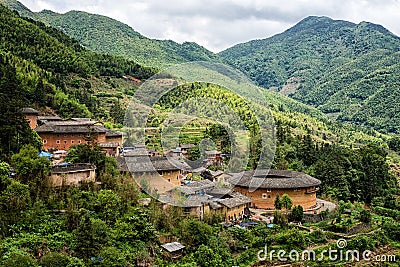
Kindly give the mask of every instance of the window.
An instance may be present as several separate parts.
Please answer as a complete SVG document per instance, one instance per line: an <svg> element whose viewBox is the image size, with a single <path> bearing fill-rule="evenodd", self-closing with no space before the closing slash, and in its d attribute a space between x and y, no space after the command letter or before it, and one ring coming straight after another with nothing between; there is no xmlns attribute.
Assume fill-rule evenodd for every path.
<svg viewBox="0 0 400 267"><path fill-rule="evenodd" d="M71 144L74 144L74 140L71 140Z"/></svg>
<svg viewBox="0 0 400 267"><path fill-rule="evenodd" d="M81 140L78 140L78 144L82 143L81 142Z"/></svg>
<svg viewBox="0 0 400 267"><path fill-rule="evenodd" d="M267 198L267 194L265 193L263 193L262 196L263 199L266 199Z"/></svg>
<svg viewBox="0 0 400 267"><path fill-rule="evenodd" d="M56 143L59 144L60 144L60 140L57 140Z"/></svg>
<svg viewBox="0 0 400 267"><path fill-rule="evenodd" d="M64 144L66 145L67 144L67 140L64 140Z"/></svg>
<svg viewBox="0 0 400 267"><path fill-rule="evenodd" d="M271 192L271 189L267 189L267 192Z"/></svg>
<svg viewBox="0 0 400 267"><path fill-rule="evenodd" d="M45 139L43 139L43 144L47 144L47 140Z"/></svg>

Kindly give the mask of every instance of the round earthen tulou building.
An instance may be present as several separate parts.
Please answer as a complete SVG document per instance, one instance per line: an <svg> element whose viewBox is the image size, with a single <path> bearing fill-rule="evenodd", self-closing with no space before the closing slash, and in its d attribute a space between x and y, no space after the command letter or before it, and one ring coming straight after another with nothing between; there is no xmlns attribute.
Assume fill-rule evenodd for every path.
<svg viewBox="0 0 400 267"><path fill-rule="evenodd" d="M266 170L255 173L255 171L247 171L239 173L233 175L229 182L234 185L234 190L252 199L251 207L261 209L274 209L274 203L277 194L281 198L286 193L292 200L294 206L301 205L305 211L306 210L315 207L317 202L316 193L319 189L321 181L306 174L298 172L286 170Z"/></svg>

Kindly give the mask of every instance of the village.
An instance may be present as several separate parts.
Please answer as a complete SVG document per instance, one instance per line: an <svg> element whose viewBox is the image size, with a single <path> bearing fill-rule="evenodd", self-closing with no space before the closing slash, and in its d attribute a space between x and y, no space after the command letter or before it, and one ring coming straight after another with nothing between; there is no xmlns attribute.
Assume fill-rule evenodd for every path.
<svg viewBox="0 0 400 267"><path fill-rule="evenodd" d="M316 195L321 181L306 174L287 170L270 170L267 175L258 175L253 171L246 171L239 173L226 173L220 170L213 171L205 168L214 164L222 164L224 155L219 151L215 150L205 151L205 158L203 166L193 169L184 160L187 156L189 150L195 144L183 144L178 147L170 149L161 155L152 149L148 149L142 144L129 147L123 147L123 133L107 129L102 124L87 118L72 118L68 120L64 120L57 116L39 116L39 112L31 108L25 108L23 112L28 120L30 127L36 131L42 140L44 150L39 154L52 160L51 175L48 180L52 187L73 186L79 186L83 183L96 182L96 166L86 162L71 164L63 160L70 148L75 145L88 142L89 137L100 146L105 155L116 158L121 173L131 175L142 189L155 193L155 197L166 205L177 205L183 207L183 214L201 219L208 214L220 215L225 223L239 222L243 219L251 217L255 220L262 220L272 225L276 199L285 195L289 197L293 206L301 206L305 214L312 216L317 215L322 211L336 209L335 204L317 199ZM253 190L249 187L252 179L258 180L259 187Z"/></svg>

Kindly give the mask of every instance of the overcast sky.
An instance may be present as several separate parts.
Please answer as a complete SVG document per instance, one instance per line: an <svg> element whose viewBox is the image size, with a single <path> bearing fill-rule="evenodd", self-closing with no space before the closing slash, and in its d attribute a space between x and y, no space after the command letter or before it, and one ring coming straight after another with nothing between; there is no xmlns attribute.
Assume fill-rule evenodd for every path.
<svg viewBox="0 0 400 267"><path fill-rule="evenodd" d="M71 10L79 10L104 15L116 19L129 25L134 29L147 37L161 39L170 39L180 43L184 41L194 41L212 51L217 52L236 44L255 39L265 38L281 32L292 26L305 17L312 15L326 16L336 19L346 20L358 23L362 21L367 21L382 25L400 37L400 0L291 0L285 1L279 0L145 0L44 0L19 0L33 11L48 9L61 13Z"/></svg>

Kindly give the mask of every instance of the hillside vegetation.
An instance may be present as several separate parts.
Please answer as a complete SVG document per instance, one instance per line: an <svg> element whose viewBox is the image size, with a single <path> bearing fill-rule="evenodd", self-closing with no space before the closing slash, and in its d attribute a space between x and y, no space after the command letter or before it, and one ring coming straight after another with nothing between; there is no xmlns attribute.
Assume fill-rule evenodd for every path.
<svg viewBox="0 0 400 267"><path fill-rule="evenodd" d="M242 71L261 86L290 96L307 104L313 105L332 117L342 121L371 126L378 130L397 133L400 131L399 108L398 101L395 96L399 94L399 59L400 39L381 26L366 22L355 24L344 21L335 20L325 17L308 17L293 27L282 33L266 39L252 41L237 45L218 54Z"/></svg>
<svg viewBox="0 0 400 267"><path fill-rule="evenodd" d="M117 55L134 61L146 66L162 68L175 64L190 61L219 60L218 56L199 45L193 42L186 42L180 44L170 40L158 40L145 37L127 25L111 18L95 14L92 14L80 11L70 11L64 14L56 13L48 10L44 10L40 12L33 12L17 1L13 0L1 0L11 8L17 11L22 15L45 23L62 31L73 38L79 41L83 46L92 51L100 53Z"/></svg>
<svg viewBox="0 0 400 267"><path fill-rule="evenodd" d="M34 13L16 0L0 0L22 15L41 21L48 25L53 26L79 41L83 46L93 51L121 56L145 65L161 68L188 61L203 61L226 62L239 69L262 87L287 95L306 104L314 106L335 120L370 127L385 133L400 133L399 107L397 98L398 92L400 38L394 35L380 25L364 22L359 24L322 17L309 17L302 20L298 24L282 33L266 39L252 41L237 45L217 54L211 52L195 43L186 42L182 44L167 40L148 39L127 25L107 17L78 11L71 11L64 14L60 14L47 10Z"/></svg>
<svg viewBox="0 0 400 267"><path fill-rule="evenodd" d="M28 127L21 113L23 107L31 106L48 113L56 113L65 118L74 117L92 117L97 119L108 120L112 114L109 109L105 109L97 97L93 94L96 87L92 87L91 81L102 80L112 84L109 78L122 80L122 75L130 75L141 79L150 77L154 73L153 69L143 67L131 61L121 58L99 54L86 50L75 40L55 29L38 22L21 18L0 4L0 56L1 78L0 94L2 103L1 108L1 157L19 149L20 145L29 142L33 133L29 133ZM118 106L118 101L114 101L114 106Z"/></svg>

